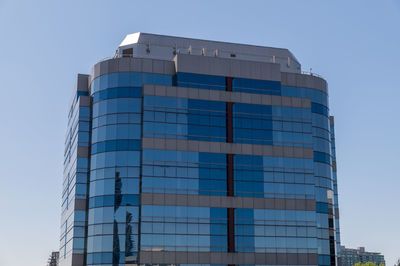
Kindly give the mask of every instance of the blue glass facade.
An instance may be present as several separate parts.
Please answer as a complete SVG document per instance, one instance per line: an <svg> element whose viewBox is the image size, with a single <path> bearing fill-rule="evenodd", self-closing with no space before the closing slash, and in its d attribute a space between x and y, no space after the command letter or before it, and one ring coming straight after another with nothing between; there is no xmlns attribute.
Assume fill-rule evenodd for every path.
<svg viewBox="0 0 400 266"><path fill-rule="evenodd" d="M171 85L173 78L169 76L131 72L133 73L117 73L100 76L92 82L91 93L93 100L91 157L90 166L90 183L88 213L88 223L86 259L87 265L123 265L131 261L135 263L139 246L139 204L141 160L142 102L142 87L144 83L150 83L162 85Z"/></svg>
<svg viewBox="0 0 400 266"><path fill-rule="evenodd" d="M60 240L60 258L72 258L72 256L84 256L86 239L85 233L87 222L87 209L81 206L86 200L88 196L88 190L89 164L88 155L79 151L86 150L90 147L91 115L90 100L87 91L80 91L79 87L72 97L70 109L68 115L68 128L65 141L64 162L64 171L62 201L62 216ZM78 78L86 78L80 75ZM71 260L66 261L71 262Z"/></svg>
<svg viewBox="0 0 400 266"><path fill-rule="evenodd" d="M87 93L76 96L76 103L83 97L90 99L90 105L77 108L73 103L66 153L66 175L63 210L72 197L86 200L85 206L72 212L62 227L61 254L65 262L69 252L82 254L82 265L165 265L149 261L164 260L174 265L336 265L337 249L340 245L339 234L336 170L333 125L330 121L327 92L320 89L289 85L281 81L181 72L165 74L129 70L94 75L88 84ZM75 155L70 155L77 146L87 147L87 156L82 158L75 154L76 162L69 162ZM237 261L217 263L212 257L236 254ZM270 103L242 100L252 95L272 99ZM226 100L215 96L217 92L241 96L236 100ZM170 92L180 88L198 93L179 95ZM176 262L182 254L192 254L196 259L186 255L186 263ZM245 262L250 253L255 258L253 263ZM68 226L73 227L73 236L68 235ZM204 253L211 259L200 259ZM149 94L149 85L155 92ZM223 146L230 151L224 153Z"/></svg>

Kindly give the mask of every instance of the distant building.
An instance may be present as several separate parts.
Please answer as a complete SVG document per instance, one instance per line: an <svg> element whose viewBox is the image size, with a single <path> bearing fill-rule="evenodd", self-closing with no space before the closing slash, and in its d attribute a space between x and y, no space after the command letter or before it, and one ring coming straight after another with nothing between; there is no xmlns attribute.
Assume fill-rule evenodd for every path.
<svg viewBox="0 0 400 266"><path fill-rule="evenodd" d="M341 246L341 265L344 266L351 266L359 262L364 263L368 262L372 262L376 264L377 265L381 264L385 264L384 256L380 253L376 252L366 252L364 247L359 247L356 249L346 248L345 246Z"/></svg>
<svg viewBox="0 0 400 266"><path fill-rule="evenodd" d="M59 264L58 265L59 257L59 252L52 252L48 260L47 266L58 266Z"/></svg>

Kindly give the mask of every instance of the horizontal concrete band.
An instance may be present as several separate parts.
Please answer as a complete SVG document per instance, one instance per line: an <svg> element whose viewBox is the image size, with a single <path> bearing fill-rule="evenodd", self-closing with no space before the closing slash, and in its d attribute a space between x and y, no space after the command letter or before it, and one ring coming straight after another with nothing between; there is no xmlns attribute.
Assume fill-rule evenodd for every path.
<svg viewBox="0 0 400 266"><path fill-rule="evenodd" d="M324 79L312 75L302 74L293 73L281 72L281 85L284 86L298 87L309 88L319 90L324 92L327 93L327 83Z"/></svg>
<svg viewBox="0 0 400 266"><path fill-rule="evenodd" d="M318 265L318 254L314 253L234 253L212 252L190 252L156 251L140 251L139 256L139 263L154 264L175 264L173 265L182 264L240 264L263 265Z"/></svg>
<svg viewBox="0 0 400 266"><path fill-rule="evenodd" d="M334 116L329 116L330 121L330 125L333 126L334 126Z"/></svg>
<svg viewBox="0 0 400 266"><path fill-rule="evenodd" d="M98 63L93 66L90 82L97 77L103 75L112 73L123 72L139 72L170 75L175 75L175 64L173 61L144 58L123 57L119 58L105 60Z"/></svg>
<svg viewBox="0 0 400 266"><path fill-rule="evenodd" d="M315 200L301 199L292 199L270 198L240 197L217 196L197 195L175 194L149 193L141 193L141 205L180 206L206 207L225 208L236 208L259 209L268 209L291 210L303 210L314 211L316 208L316 204Z"/></svg>
<svg viewBox="0 0 400 266"><path fill-rule="evenodd" d="M177 72L184 72L218 76L222 76L263 80L280 81L283 86L303 87L320 90L326 92L327 90L327 84L325 80L316 76L293 73L281 72L279 64L263 62L259 62L225 58L218 58L203 56L178 54L173 61L144 58L124 57L105 60L94 65L89 81L90 82L97 77L106 74L121 72L140 72L160 74L173 75Z"/></svg>
<svg viewBox="0 0 400 266"><path fill-rule="evenodd" d="M76 90L79 91L83 91L87 92L89 88L89 84L90 76L85 74L78 74L77 77Z"/></svg>
<svg viewBox="0 0 400 266"><path fill-rule="evenodd" d="M176 72L194 73L198 74L231 77L254 79L263 80L280 81L281 77L280 64L268 62L261 62L245 60L227 58L204 56L199 55L177 54L174 59L176 70Z"/></svg>
<svg viewBox="0 0 400 266"><path fill-rule="evenodd" d="M81 95L79 98L79 106L83 106L88 107L91 105L91 98L92 97L88 96Z"/></svg>
<svg viewBox="0 0 400 266"><path fill-rule="evenodd" d="M300 108L311 108L311 100L307 98L290 97L284 96L268 95L237 92L223 91L192 88L156 85L144 84L143 91L144 95L161 96L180 98L184 98L202 100L226 102L230 102L250 104L268 105L277 106L282 106Z"/></svg>
<svg viewBox="0 0 400 266"><path fill-rule="evenodd" d="M218 153L263 156L281 157L300 158L304 158L313 159L313 149L307 148L283 146L267 145L249 144L235 143L213 142L189 140L166 139L158 138L142 138L142 148L145 149L172 150L196 152Z"/></svg>
<svg viewBox="0 0 400 266"><path fill-rule="evenodd" d="M78 146L77 149L77 157L82 158L89 158L90 156L89 151L89 147L83 146Z"/></svg>

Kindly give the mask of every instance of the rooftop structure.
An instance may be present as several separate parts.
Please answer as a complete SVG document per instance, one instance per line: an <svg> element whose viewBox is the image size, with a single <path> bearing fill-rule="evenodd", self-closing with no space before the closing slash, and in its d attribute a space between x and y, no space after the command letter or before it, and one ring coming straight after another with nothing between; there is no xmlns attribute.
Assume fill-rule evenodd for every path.
<svg viewBox="0 0 400 266"><path fill-rule="evenodd" d="M118 48L117 53L118 56L132 56L138 58L148 58L166 60L173 60L176 54L186 54L225 58L260 62L277 63L281 66L280 70L284 72L301 73L301 65L291 52L287 49L281 48L276 48L243 44L213 41L179 37L151 34L139 32L127 35Z"/></svg>

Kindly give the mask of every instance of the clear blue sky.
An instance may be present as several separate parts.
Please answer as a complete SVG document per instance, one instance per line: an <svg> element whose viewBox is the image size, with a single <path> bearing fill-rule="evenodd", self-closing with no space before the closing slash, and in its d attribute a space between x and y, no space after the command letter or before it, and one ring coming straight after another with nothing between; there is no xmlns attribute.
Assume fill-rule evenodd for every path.
<svg viewBox="0 0 400 266"><path fill-rule="evenodd" d="M51 250L58 249L63 152L67 110L77 73L89 73L91 66L104 57L111 56L126 34L141 31L145 32L289 48L301 62L305 70L311 68L329 81L331 113L336 116L336 126L340 215L342 243L350 247L364 246L369 250L384 252L388 265L392 265L400 254L399 160L400 140L399 106L400 90L400 0L329 0L191 1L135 1L71 0L67 1L41 0L0 0L0 125L0 266L34 265L44 265Z"/></svg>

